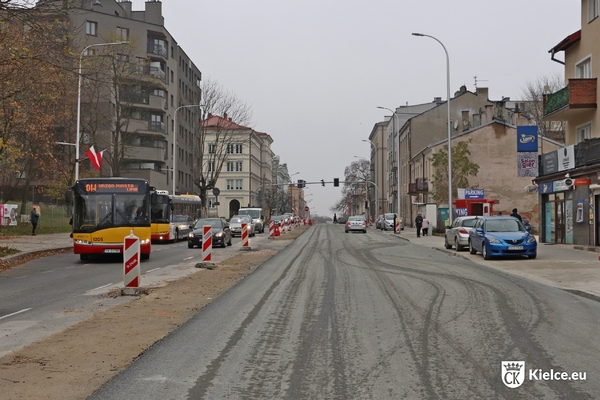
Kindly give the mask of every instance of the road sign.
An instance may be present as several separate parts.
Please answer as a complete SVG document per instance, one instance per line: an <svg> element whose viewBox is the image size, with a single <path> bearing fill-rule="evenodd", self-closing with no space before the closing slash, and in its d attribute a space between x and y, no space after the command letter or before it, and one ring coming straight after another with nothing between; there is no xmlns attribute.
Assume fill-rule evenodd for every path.
<svg viewBox="0 0 600 400"><path fill-rule="evenodd" d="M309 206L305 206L305 211L308 212L309 210Z"/></svg>

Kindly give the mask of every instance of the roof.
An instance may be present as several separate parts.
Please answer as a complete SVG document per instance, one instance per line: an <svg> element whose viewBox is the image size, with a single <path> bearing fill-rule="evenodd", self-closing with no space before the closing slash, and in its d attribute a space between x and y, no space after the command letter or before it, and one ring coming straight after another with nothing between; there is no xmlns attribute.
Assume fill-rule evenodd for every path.
<svg viewBox="0 0 600 400"><path fill-rule="evenodd" d="M251 130L251 128L240 125L236 123L225 117L222 117L214 115L210 115L207 119L202 122L204 128L216 128L232 130Z"/></svg>
<svg viewBox="0 0 600 400"><path fill-rule="evenodd" d="M581 39L581 30L575 32L568 36L556 45L551 49L548 52L553 54L567 49L572 45Z"/></svg>

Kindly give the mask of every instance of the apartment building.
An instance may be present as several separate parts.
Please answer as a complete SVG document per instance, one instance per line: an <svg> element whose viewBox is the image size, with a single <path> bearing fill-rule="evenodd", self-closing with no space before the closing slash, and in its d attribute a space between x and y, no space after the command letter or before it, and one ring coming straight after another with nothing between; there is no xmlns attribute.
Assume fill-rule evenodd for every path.
<svg viewBox="0 0 600 400"><path fill-rule="evenodd" d="M274 156L270 147L273 141L269 134L258 132L251 128L237 124L226 114L219 116L209 114L208 118L203 121L203 133L205 145L202 167L206 176L217 176L210 173L219 171L215 186L220 191L217 202L217 196L209 196L209 203L212 207L211 214L229 218L237 213L241 207L262 207L262 199L260 195L263 188L271 185L273 176L272 163Z"/></svg>
<svg viewBox="0 0 600 400"><path fill-rule="evenodd" d="M113 58L120 63L119 76L114 75L112 81L118 81L120 86L100 93L100 100L93 104L90 87L93 80L87 67L82 70L84 78L81 113L82 153L93 144L97 151L105 150L102 175L145 178L153 187L178 193L192 193L196 191L193 183L195 146L194 135L200 127L201 109L183 106L200 104L202 75L199 69L168 31L162 13L162 2L155 0L145 1L144 10L133 10L131 1L107 0L39 0L35 6L68 19L73 33L72 46L75 54L81 54L83 66L91 66L104 60L110 49ZM104 122L98 123L93 114L96 109L103 113ZM130 42L125 45L103 45L121 41ZM81 173L85 177L85 163Z"/></svg>
<svg viewBox="0 0 600 400"><path fill-rule="evenodd" d="M375 124L369 136L368 141L371 147L370 157L371 169L371 175L376 186L371 186L368 195L370 205L369 216L375 220L377 216L388 212L388 200L389 182L387 178L387 162L388 156L386 131L387 133L388 121L384 121Z"/></svg>
<svg viewBox="0 0 600 400"><path fill-rule="evenodd" d="M598 101L597 80L600 73L600 49L597 44L600 37L600 0L581 0L581 27L578 31L571 33L549 50L551 60L564 65L564 76L567 84L564 88L544 96L544 121L566 121L565 148L542 154L540 161L540 175L536 180L539 195L541 228L540 237L542 242L600 246L600 219L597 212L600 208L600 115L597 108Z"/></svg>

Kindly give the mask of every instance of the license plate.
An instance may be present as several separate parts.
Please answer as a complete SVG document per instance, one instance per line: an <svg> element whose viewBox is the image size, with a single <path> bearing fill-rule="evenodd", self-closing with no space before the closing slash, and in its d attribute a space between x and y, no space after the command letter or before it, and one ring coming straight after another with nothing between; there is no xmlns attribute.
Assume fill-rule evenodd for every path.
<svg viewBox="0 0 600 400"><path fill-rule="evenodd" d="M121 253L121 250L119 249L106 249L105 248L104 253Z"/></svg>
<svg viewBox="0 0 600 400"><path fill-rule="evenodd" d="M508 250L523 250L523 246L510 246L509 245Z"/></svg>

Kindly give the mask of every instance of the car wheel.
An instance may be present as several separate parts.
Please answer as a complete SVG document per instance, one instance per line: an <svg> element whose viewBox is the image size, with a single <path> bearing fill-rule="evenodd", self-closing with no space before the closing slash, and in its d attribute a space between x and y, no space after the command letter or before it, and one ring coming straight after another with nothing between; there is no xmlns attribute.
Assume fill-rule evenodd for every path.
<svg viewBox="0 0 600 400"><path fill-rule="evenodd" d="M469 242L469 252L470 254L474 254L478 253L476 251L473 247L472 241L470 239Z"/></svg>
<svg viewBox="0 0 600 400"><path fill-rule="evenodd" d="M455 237L455 241L454 246L455 244L456 251L461 251L463 249L461 245L459 245L459 242L457 237Z"/></svg>
<svg viewBox="0 0 600 400"><path fill-rule="evenodd" d="M533 253L535 254L532 254L528 256L530 260L531 259L535 259L537 255L537 253Z"/></svg>
<svg viewBox="0 0 600 400"><path fill-rule="evenodd" d="M193 248L194 247L192 243L188 243L188 248Z"/></svg>
<svg viewBox="0 0 600 400"><path fill-rule="evenodd" d="M485 244L486 243L482 243L482 255L485 260L489 260L491 259L491 255L489 253Z"/></svg>
<svg viewBox="0 0 600 400"><path fill-rule="evenodd" d="M446 236L445 239L444 245L445 249L452 249L452 245L448 243L447 238Z"/></svg>

